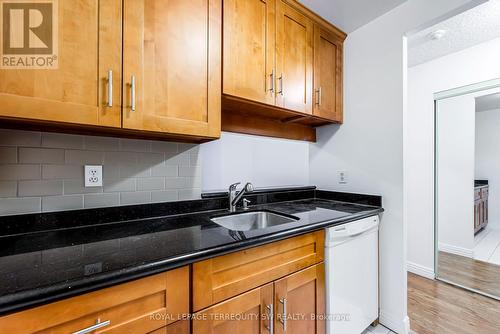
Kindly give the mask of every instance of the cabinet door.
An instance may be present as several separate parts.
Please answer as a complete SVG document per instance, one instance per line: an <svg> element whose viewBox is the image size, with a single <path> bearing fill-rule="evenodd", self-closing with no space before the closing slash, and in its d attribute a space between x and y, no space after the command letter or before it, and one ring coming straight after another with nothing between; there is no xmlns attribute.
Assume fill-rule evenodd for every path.
<svg viewBox="0 0 500 334"><path fill-rule="evenodd" d="M55 16L57 27L52 46L57 50L58 67L51 69L0 69L0 116L55 122L66 122L90 125L121 126L121 92L122 16L121 0L102 1L94 0L79 0L77 1L58 1L53 4L58 7ZM108 73L111 69L113 93L112 107L107 106L108 100Z"/></svg>
<svg viewBox="0 0 500 334"><path fill-rule="evenodd" d="M84 330L101 323L92 333L100 334L131 333L148 333L160 329L166 329L168 333L184 333L179 329L186 328L182 321L177 321L185 316L189 311L189 267L185 266L174 270L88 293L71 298L10 314L0 317L0 327L3 333L27 334L34 333L66 334ZM174 322L178 325L170 327Z"/></svg>
<svg viewBox="0 0 500 334"><path fill-rule="evenodd" d="M281 0L277 2L277 56L276 64L277 88L276 86L277 105L284 108L309 114L312 114L313 72L313 24L311 20L285 3Z"/></svg>
<svg viewBox="0 0 500 334"><path fill-rule="evenodd" d="M190 332L189 320L182 320L182 321L178 321L174 323L162 328L149 333L147 334L189 334Z"/></svg>
<svg viewBox="0 0 500 334"><path fill-rule="evenodd" d="M193 328L193 334L255 334L272 332L269 328L271 319L270 314L273 307L273 284L271 283L242 294L221 303L217 304L195 314L192 324Z"/></svg>
<svg viewBox="0 0 500 334"><path fill-rule="evenodd" d="M325 311L325 279L324 264L321 263L288 276L280 280L275 282L275 307L276 317L275 326L277 334L283 333L290 334L315 333L325 333L325 322L323 318Z"/></svg>
<svg viewBox="0 0 500 334"><path fill-rule="evenodd" d="M274 86L275 46L275 0L224 0L223 24L224 28L223 39L223 93L273 105L275 104Z"/></svg>
<svg viewBox="0 0 500 334"><path fill-rule="evenodd" d="M332 33L324 29L320 25L315 25L314 32L314 105L313 111L314 115L340 122L342 122L342 86L343 46L342 41Z"/></svg>
<svg viewBox="0 0 500 334"><path fill-rule="evenodd" d="M220 132L221 74L220 60L221 54L221 19L222 13L221 0L124 0L124 42L123 93L124 97L123 128L174 134L210 137L218 137Z"/></svg>

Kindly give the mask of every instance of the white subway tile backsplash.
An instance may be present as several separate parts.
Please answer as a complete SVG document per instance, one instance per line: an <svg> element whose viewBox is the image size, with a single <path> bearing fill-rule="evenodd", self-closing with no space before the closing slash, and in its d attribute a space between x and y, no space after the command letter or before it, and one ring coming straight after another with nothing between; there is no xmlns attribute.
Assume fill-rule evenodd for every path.
<svg viewBox="0 0 500 334"><path fill-rule="evenodd" d="M15 147L0 147L0 163L4 163L8 164L9 163L13 163L13 164L17 163L17 148Z"/></svg>
<svg viewBox="0 0 500 334"><path fill-rule="evenodd" d="M18 186L18 196L21 197L45 196L48 195L63 195L63 180L28 180L26 181L19 181Z"/></svg>
<svg viewBox="0 0 500 334"><path fill-rule="evenodd" d="M23 165L20 164L16 165L0 165L0 180L33 180L40 179L41 169L40 165Z"/></svg>
<svg viewBox="0 0 500 334"><path fill-rule="evenodd" d="M177 143L165 142L153 141L151 144L151 150L152 152L169 153L174 153L178 152L178 145Z"/></svg>
<svg viewBox="0 0 500 334"><path fill-rule="evenodd" d="M120 169L119 165L104 165L103 168L103 180L110 179L116 179L120 177Z"/></svg>
<svg viewBox="0 0 500 334"><path fill-rule="evenodd" d="M151 175L154 176L173 177L178 176L178 166L174 165L164 165L166 166L160 165L162 166L155 166L151 168Z"/></svg>
<svg viewBox="0 0 500 334"><path fill-rule="evenodd" d="M120 201L121 205L127 205L138 204L149 203L151 200L151 192L143 191L145 192L126 192L120 193Z"/></svg>
<svg viewBox="0 0 500 334"><path fill-rule="evenodd" d="M99 165L103 163L103 153L97 151L79 150L65 150L65 160L66 164L81 165L85 165L92 164Z"/></svg>
<svg viewBox="0 0 500 334"><path fill-rule="evenodd" d="M118 151L119 149L119 140L118 138L106 137L101 137L87 136L84 140L84 145L85 149L89 150L106 151Z"/></svg>
<svg viewBox="0 0 500 334"><path fill-rule="evenodd" d="M201 175L201 168L196 166L195 167L189 166L180 166L179 169L179 176L186 177L196 177Z"/></svg>
<svg viewBox="0 0 500 334"><path fill-rule="evenodd" d="M179 197L178 191L174 190L166 190L162 191L152 191L151 194L151 202L161 202L176 201L180 198Z"/></svg>
<svg viewBox="0 0 500 334"><path fill-rule="evenodd" d="M179 200L187 200L201 197L201 189L183 189L179 190Z"/></svg>
<svg viewBox="0 0 500 334"><path fill-rule="evenodd" d="M0 129L0 215L66 210L169 201L200 198L201 178L201 162L198 145L180 143L73 135ZM103 187L84 188L84 164L103 164Z"/></svg>
<svg viewBox="0 0 500 334"><path fill-rule="evenodd" d="M185 182L184 178L176 177L166 177L165 180L165 188L168 189L181 189L185 187Z"/></svg>
<svg viewBox="0 0 500 334"><path fill-rule="evenodd" d="M42 179L78 179L83 178L84 174L84 170L83 166L77 165L42 165Z"/></svg>
<svg viewBox="0 0 500 334"><path fill-rule="evenodd" d="M150 166L146 165L127 165L120 167L119 174L121 178L134 178L147 177L151 176L151 170Z"/></svg>
<svg viewBox="0 0 500 334"><path fill-rule="evenodd" d="M150 142L146 140L124 139L120 139L120 151L137 152L147 152L151 151L151 146Z"/></svg>
<svg viewBox="0 0 500 334"><path fill-rule="evenodd" d="M104 188L100 187L85 187L84 184L84 180L82 179L77 179L75 180L65 180L63 181L64 189L64 193L65 195L76 194L97 193L102 192Z"/></svg>
<svg viewBox="0 0 500 334"><path fill-rule="evenodd" d="M102 193L100 194L84 194L84 207L87 208L107 207L110 206L118 206L120 202L120 193Z"/></svg>
<svg viewBox="0 0 500 334"><path fill-rule="evenodd" d="M42 211L45 212L67 210L74 210L83 208L83 195L73 195L71 196L52 196L42 197Z"/></svg>
<svg viewBox="0 0 500 334"><path fill-rule="evenodd" d="M75 149L84 149L84 136L78 135L74 135L55 133L42 133L42 147L58 148Z"/></svg>
<svg viewBox="0 0 500 334"><path fill-rule="evenodd" d="M40 212L41 208L41 199L38 197L21 197L19 198L0 198L0 215L8 215L28 213Z"/></svg>
<svg viewBox="0 0 500 334"><path fill-rule="evenodd" d="M0 181L0 197L17 197L17 181Z"/></svg>
<svg viewBox="0 0 500 334"><path fill-rule="evenodd" d="M187 143L179 143L178 146L178 151L181 152L197 154L199 151L199 145L195 144Z"/></svg>
<svg viewBox="0 0 500 334"><path fill-rule="evenodd" d="M137 164L138 159L137 154L138 153L126 152L105 152L104 157L104 164L107 165L111 165L115 164L116 165Z"/></svg>
<svg viewBox="0 0 500 334"><path fill-rule="evenodd" d="M24 146L35 147L41 145L41 133L39 132L26 131L22 131L7 129L0 129L0 146Z"/></svg>
<svg viewBox="0 0 500 334"><path fill-rule="evenodd" d="M201 154L196 154L190 153L190 166L201 166L202 164L201 158Z"/></svg>
<svg viewBox="0 0 500 334"><path fill-rule="evenodd" d="M160 177L156 177L152 178L141 178L137 179L137 189L138 191L151 190L160 190L164 189L165 185L165 183L164 178Z"/></svg>
<svg viewBox="0 0 500 334"><path fill-rule="evenodd" d="M33 163L56 164L64 164L64 150L60 149L44 148L30 148L20 147L19 150L19 154L18 159L19 163Z"/></svg>
<svg viewBox="0 0 500 334"><path fill-rule="evenodd" d="M165 159L165 155L162 153L138 153L138 163L140 164L155 165L163 164Z"/></svg>
<svg viewBox="0 0 500 334"><path fill-rule="evenodd" d="M104 185L103 191L107 193L116 192L128 192L135 191L136 189L136 179L132 178L112 179L105 179L107 178L103 179Z"/></svg>
<svg viewBox="0 0 500 334"><path fill-rule="evenodd" d="M166 153L166 157L165 164L168 165L189 166L190 164L190 157L189 153L182 152L180 153Z"/></svg>

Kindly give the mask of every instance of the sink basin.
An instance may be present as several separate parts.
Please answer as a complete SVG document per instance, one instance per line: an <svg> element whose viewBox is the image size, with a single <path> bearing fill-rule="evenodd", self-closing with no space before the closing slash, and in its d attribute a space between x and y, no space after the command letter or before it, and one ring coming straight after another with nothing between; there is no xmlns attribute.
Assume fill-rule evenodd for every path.
<svg viewBox="0 0 500 334"><path fill-rule="evenodd" d="M281 214L265 211L254 211L252 212L248 212L224 216L211 218L212 221L221 226L234 231L247 231L259 229L263 229L269 227L296 221L298 218L291 216L286 216Z"/></svg>

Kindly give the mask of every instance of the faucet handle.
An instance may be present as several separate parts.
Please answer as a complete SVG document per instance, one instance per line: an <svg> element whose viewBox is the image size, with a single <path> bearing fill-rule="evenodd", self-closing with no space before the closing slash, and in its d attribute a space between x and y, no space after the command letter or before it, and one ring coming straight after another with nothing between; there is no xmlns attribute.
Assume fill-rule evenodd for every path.
<svg viewBox="0 0 500 334"><path fill-rule="evenodd" d="M229 192L234 191L235 191L238 185L242 183L240 182L236 182L238 183L234 183L229 186Z"/></svg>
<svg viewBox="0 0 500 334"><path fill-rule="evenodd" d="M252 203L251 202L251 201L245 198L243 200L243 210L248 210L249 208L248 209L248 204Z"/></svg>

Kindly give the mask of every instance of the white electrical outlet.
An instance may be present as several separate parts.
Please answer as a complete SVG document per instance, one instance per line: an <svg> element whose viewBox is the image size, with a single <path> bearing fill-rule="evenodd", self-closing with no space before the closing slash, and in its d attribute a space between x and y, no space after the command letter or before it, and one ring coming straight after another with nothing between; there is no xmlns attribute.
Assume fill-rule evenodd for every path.
<svg viewBox="0 0 500 334"><path fill-rule="evenodd" d="M346 184L348 183L347 172L345 171L338 171L337 173L338 179L338 183L341 184Z"/></svg>
<svg viewBox="0 0 500 334"><path fill-rule="evenodd" d="M102 166L100 165L85 165L84 172L85 183L85 187L101 187L102 185Z"/></svg>

